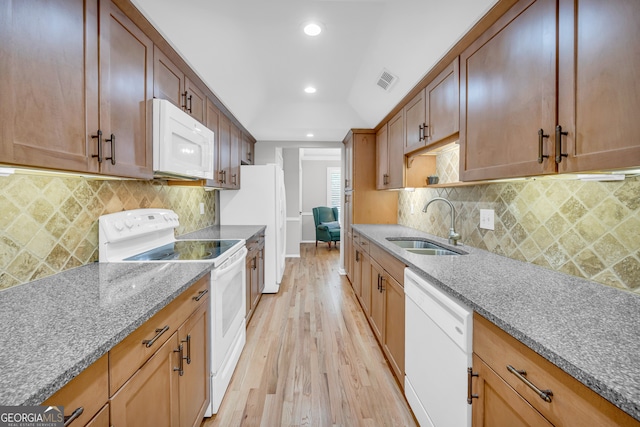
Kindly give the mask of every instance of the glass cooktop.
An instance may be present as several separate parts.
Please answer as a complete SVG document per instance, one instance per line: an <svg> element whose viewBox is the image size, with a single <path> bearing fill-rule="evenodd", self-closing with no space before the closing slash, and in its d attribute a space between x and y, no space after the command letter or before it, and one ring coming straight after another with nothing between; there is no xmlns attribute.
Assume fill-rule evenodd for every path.
<svg viewBox="0 0 640 427"><path fill-rule="evenodd" d="M240 241L241 240L179 240L172 243L152 249L134 256L125 259L122 261L181 261L210 260L215 259Z"/></svg>

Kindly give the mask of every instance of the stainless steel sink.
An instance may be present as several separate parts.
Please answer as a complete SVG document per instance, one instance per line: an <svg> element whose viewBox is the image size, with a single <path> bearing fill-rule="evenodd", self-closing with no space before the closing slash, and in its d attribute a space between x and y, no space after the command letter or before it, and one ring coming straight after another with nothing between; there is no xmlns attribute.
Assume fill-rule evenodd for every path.
<svg viewBox="0 0 640 427"><path fill-rule="evenodd" d="M460 251L451 250L435 243L422 238L387 238L388 241L412 253L423 255L464 255L467 253Z"/></svg>

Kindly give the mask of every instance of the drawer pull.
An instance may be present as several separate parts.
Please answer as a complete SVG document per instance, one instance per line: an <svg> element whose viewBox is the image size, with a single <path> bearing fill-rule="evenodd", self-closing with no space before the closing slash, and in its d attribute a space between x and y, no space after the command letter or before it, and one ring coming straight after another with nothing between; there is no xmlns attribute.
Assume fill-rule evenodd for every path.
<svg viewBox="0 0 640 427"><path fill-rule="evenodd" d="M198 301L199 301L208 293L208 289L204 289L206 290L201 291L197 296L193 297L193 300Z"/></svg>
<svg viewBox="0 0 640 427"><path fill-rule="evenodd" d="M80 407L76 409L75 409L71 415L67 417L65 417L64 423L64 427L66 427L70 425L77 419L81 416L84 411L84 407Z"/></svg>
<svg viewBox="0 0 640 427"><path fill-rule="evenodd" d="M155 330L156 334L152 339L148 340L143 340L142 343L143 344L148 348L152 346L159 338L159 337L170 329L169 325L165 325L162 329L157 329Z"/></svg>
<svg viewBox="0 0 640 427"><path fill-rule="evenodd" d="M551 404L553 394L551 390L547 389L548 390L541 390L526 378L526 370L518 370L511 366L512 365L507 365L507 368L510 373L514 374L517 378L523 382L537 394L543 400Z"/></svg>
<svg viewBox="0 0 640 427"><path fill-rule="evenodd" d="M543 129L539 129L538 134L538 163L543 163L544 158L549 158L549 155L544 155L543 152L543 146L544 140L545 138L549 138L549 134L544 134L544 130Z"/></svg>

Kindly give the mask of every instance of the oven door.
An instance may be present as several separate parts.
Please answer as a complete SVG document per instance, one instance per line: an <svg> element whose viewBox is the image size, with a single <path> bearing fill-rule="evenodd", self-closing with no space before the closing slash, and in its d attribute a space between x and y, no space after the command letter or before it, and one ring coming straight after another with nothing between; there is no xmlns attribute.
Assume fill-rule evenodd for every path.
<svg viewBox="0 0 640 427"><path fill-rule="evenodd" d="M228 357L240 330L245 328L246 294L246 277L245 260L248 250L244 246L234 254L218 268L212 270L211 282L212 296L212 310L211 314L212 328L212 340L211 345L212 363L211 368L213 375L217 374Z"/></svg>

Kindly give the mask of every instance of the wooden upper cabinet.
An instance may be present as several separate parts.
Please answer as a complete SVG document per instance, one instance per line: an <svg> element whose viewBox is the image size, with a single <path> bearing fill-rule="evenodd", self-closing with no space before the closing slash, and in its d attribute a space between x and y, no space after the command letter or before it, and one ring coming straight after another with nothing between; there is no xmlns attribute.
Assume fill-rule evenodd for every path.
<svg viewBox="0 0 640 427"><path fill-rule="evenodd" d="M457 58L444 70L424 89L404 106L405 133L404 154L409 153L440 142L457 136L459 129L459 62Z"/></svg>
<svg viewBox="0 0 640 427"><path fill-rule="evenodd" d="M228 182L230 184L230 188L235 189L240 188L240 174L241 156L240 129L235 124L231 123L230 130L230 139L231 143L230 148L230 172Z"/></svg>
<svg viewBox="0 0 640 427"><path fill-rule="evenodd" d="M344 180L344 187L345 191L353 190L353 166L354 158L353 154L354 148L354 137L351 132L343 142L345 146L345 166L344 171L345 175Z"/></svg>
<svg viewBox="0 0 640 427"><path fill-rule="evenodd" d="M640 121L637 116L640 108L640 3L636 0L612 0L608 1L588 0L560 0L559 43L559 114L558 123L568 134L562 136L561 151L569 156L562 158L557 168L561 172L586 171L640 166Z"/></svg>
<svg viewBox="0 0 640 427"><path fill-rule="evenodd" d="M156 46L154 46L154 79L153 94L154 98L169 100L175 105L182 109L183 104L184 84L184 73Z"/></svg>
<svg viewBox="0 0 640 427"><path fill-rule="evenodd" d="M255 142L250 135L245 132L241 132L241 163L243 164L250 165L254 163L254 152Z"/></svg>
<svg viewBox="0 0 640 427"><path fill-rule="evenodd" d="M376 134L376 189L381 190L386 189L388 177L388 123L385 123Z"/></svg>
<svg viewBox="0 0 640 427"><path fill-rule="evenodd" d="M385 189L396 189L404 187L405 160L403 147L404 143L404 116L403 111L401 111L388 122L387 157L388 162L387 167L387 175Z"/></svg>
<svg viewBox="0 0 640 427"><path fill-rule="evenodd" d="M202 123L205 123L206 105L207 99L204 91L188 78L185 75L185 98L186 96L185 111L188 113L194 118Z"/></svg>
<svg viewBox="0 0 640 427"><path fill-rule="evenodd" d="M103 161L101 165L101 172L108 174L142 178L151 178L153 174L152 144L151 135L152 110L151 106L153 77L153 43L137 26L135 26L112 2L102 1L100 5L100 38L109 42L100 44L99 56L100 72L99 88L100 98L99 128L103 134ZM93 118L89 115L88 122Z"/></svg>
<svg viewBox="0 0 640 427"><path fill-rule="evenodd" d="M425 91L424 89L404 106L405 126L405 134L404 153L409 153L420 149L425 146L424 129L426 122L426 112Z"/></svg>
<svg viewBox="0 0 640 427"><path fill-rule="evenodd" d="M94 90L85 92L85 75L87 67L97 67L97 57L88 56L97 50L98 30L96 0L67 0L45 1L26 1L3 2L0 8L0 92L0 162L65 170L98 172L98 163L90 156L97 153L96 143L91 141L90 134L98 129L89 129L85 120L86 108L97 114L96 81L86 81ZM85 22L85 5L87 17Z"/></svg>
<svg viewBox="0 0 640 427"><path fill-rule="evenodd" d="M552 145L556 114L556 27L557 17L555 0L522 0L514 6L460 55L460 180L475 180L555 173ZM538 163L540 142L544 154L551 156ZM547 137L539 137L540 128Z"/></svg>
<svg viewBox="0 0 640 427"><path fill-rule="evenodd" d="M219 114L219 138L218 142L219 150L219 174L217 178L219 183L222 188L229 188L231 185L231 140L231 124L227 117L223 114Z"/></svg>
<svg viewBox="0 0 640 427"><path fill-rule="evenodd" d="M202 123L206 123L207 98L204 90L186 76L184 72L166 55L156 46L154 46L153 67L154 74L153 81L153 96L156 98L169 100L175 105L182 109L194 118Z"/></svg>
<svg viewBox="0 0 640 427"><path fill-rule="evenodd" d="M425 88L426 112L426 125L423 131L423 136L427 147L452 137L457 137L459 129L459 59L457 58Z"/></svg>
<svg viewBox="0 0 640 427"><path fill-rule="evenodd" d="M111 1L65 1L9 2L0 17L0 60L1 87L0 112L2 116L0 153L1 161L21 165L149 179L153 176L150 130L151 116L150 100L153 69L153 44Z"/></svg>

